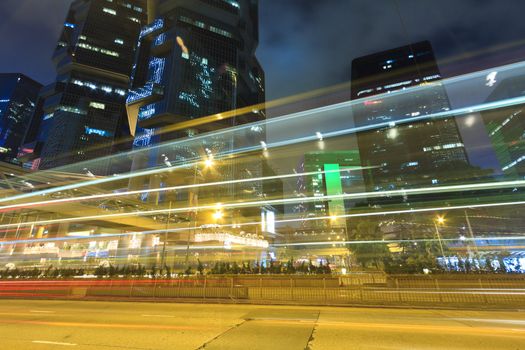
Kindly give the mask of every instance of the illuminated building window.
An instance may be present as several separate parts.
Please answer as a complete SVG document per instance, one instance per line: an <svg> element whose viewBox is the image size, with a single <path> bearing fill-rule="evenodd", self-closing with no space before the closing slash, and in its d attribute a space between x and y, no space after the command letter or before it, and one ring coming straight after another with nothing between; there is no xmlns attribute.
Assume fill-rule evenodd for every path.
<svg viewBox="0 0 525 350"><path fill-rule="evenodd" d="M218 28L214 26L208 26L204 23L200 21L191 19L191 18L185 16L181 16L179 17L180 21L184 22L202 29L206 29L214 33L230 38L234 37L231 33L225 30Z"/></svg>
<svg viewBox="0 0 525 350"><path fill-rule="evenodd" d="M119 57L120 56L118 52L113 51L98 47L85 43L78 43L77 46L84 49L90 50L95 52L99 52L106 55L115 57Z"/></svg>
<svg viewBox="0 0 525 350"><path fill-rule="evenodd" d="M58 110L66 112L71 113L82 115L87 115L87 111L79 109L80 108L70 106L62 105L58 107Z"/></svg>
<svg viewBox="0 0 525 350"><path fill-rule="evenodd" d="M112 133L105 130L98 129L94 128L91 128L86 126L85 129L85 133L88 135L98 135L104 137L111 137L112 135Z"/></svg>
<svg viewBox="0 0 525 350"><path fill-rule="evenodd" d="M525 160L525 156L522 156L517 159L509 164L503 167L502 170L505 171L511 168L524 161Z"/></svg>
<svg viewBox="0 0 525 350"><path fill-rule="evenodd" d="M435 150L449 149L456 148L464 147L464 144L462 143L451 143L453 144L448 144L435 146L431 147L424 147L422 151L427 152Z"/></svg>
<svg viewBox="0 0 525 350"><path fill-rule="evenodd" d="M100 89L105 92L108 93L115 93L121 96L125 96L127 92L123 89L115 88L106 85L100 86L95 83L86 81L82 81L77 79L73 79L70 83L83 87L87 87L93 90Z"/></svg>
<svg viewBox="0 0 525 350"><path fill-rule="evenodd" d="M105 110L105 104L96 102L90 102L89 107L102 110Z"/></svg>
<svg viewBox="0 0 525 350"><path fill-rule="evenodd" d="M222 29L212 26L210 26L209 29L212 32L222 35L226 37L231 38L233 37L231 33Z"/></svg>
<svg viewBox="0 0 525 350"><path fill-rule="evenodd" d="M232 6L238 9L240 8L240 6L238 2L239 1L231 0L222 0L224 1L231 5Z"/></svg>
<svg viewBox="0 0 525 350"><path fill-rule="evenodd" d="M197 101L197 97L195 94L191 94L186 92L180 92L179 96L178 98L183 101L187 102L193 106L197 108L201 107Z"/></svg>
<svg viewBox="0 0 525 350"><path fill-rule="evenodd" d="M139 112L139 118L140 120L147 119L154 115L156 111L155 106L154 104L150 104L152 105L142 106Z"/></svg>
<svg viewBox="0 0 525 350"><path fill-rule="evenodd" d="M498 132L502 128L507 124L516 116L520 114L521 114L522 110L520 110L514 113L506 119L491 132L489 136L492 136Z"/></svg>
<svg viewBox="0 0 525 350"><path fill-rule="evenodd" d="M149 25L144 27L141 32L140 34L140 38L141 38L160 29L162 29L164 25L164 21L161 19L157 19ZM140 22L139 20L136 21Z"/></svg>
<svg viewBox="0 0 525 350"><path fill-rule="evenodd" d="M117 15L117 12L115 10L107 8L103 8L103 12L113 15Z"/></svg>

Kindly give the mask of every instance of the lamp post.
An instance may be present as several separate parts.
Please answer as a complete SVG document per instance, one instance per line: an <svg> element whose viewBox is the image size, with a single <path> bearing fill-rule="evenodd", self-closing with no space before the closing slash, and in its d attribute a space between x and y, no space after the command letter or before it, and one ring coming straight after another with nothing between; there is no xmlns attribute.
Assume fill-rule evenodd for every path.
<svg viewBox="0 0 525 350"><path fill-rule="evenodd" d="M469 235L473 245L475 253L475 257L478 258L479 256L479 254L476 241L474 237L473 231L471 225L467 211L468 210L464 210L465 217L468 229ZM470 253L470 248L469 251Z"/></svg>
<svg viewBox="0 0 525 350"><path fill-rule="evenodd" d="M440 252L441 252L443 258L445 258L444 250L443 248L441 236L438 228L438 224L441 225L443 225L445 221L444 217L440 216L437 217L437 218L433 220L434 225L440 248Z"/></svg>
<svg viewBox="0 0 525 350"><path fill-rule="evenodd" d="M166 264L166 247L168 236L169 224L171 216L172 201L170 201L169 204L169 210L167 215L166 228L165 228L163 244L161 259L161 264L160 269L163 269Z"/></svg>
<svg viewBox="0 0 525 350"><path fill-rule="evenodd" d="M194 231L196 230L197 220L197 209L194 209L191 214L192 220L189 221L188 226L187 243L185 259L185 264L187 267L189 260L189 254L190 242L192 226ZM213 155L210 151L207 155L203 162L205 168L211 168L214 164L214 160ZM198 170L199 162L195 162L194 167L193 182L194 188L197 183ZM190 196L190 207L194 206L194 208L198 206L197 200L198 200L197 194L193 194L193 196ZM195 191L195 187L193 190Z"/></svg>

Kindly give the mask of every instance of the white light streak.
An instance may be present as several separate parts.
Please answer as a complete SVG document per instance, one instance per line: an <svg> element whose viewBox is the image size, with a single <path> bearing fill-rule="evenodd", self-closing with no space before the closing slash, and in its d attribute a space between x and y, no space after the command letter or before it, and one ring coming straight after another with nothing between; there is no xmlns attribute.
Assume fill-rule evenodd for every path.
<svg viewBox="0 0 525 350"><path fill-rule="evenodd" d="M0 203L52 193L71 189L78 188L127 179L170 171L177 168L186 168L189 164L185 164L169 169L163 167L130 173L67 185L35 192L22 194L10 197L0 199ZM492 102L425 115L403 119L396 121L396 125L425 120L432 120L493 109L522 104L525 103L525 96L521 96L500 101ZM229 134L233 135L237 132L258 125L266 126L272 123L279 123L305 117L305 116L319 114L340 109L344 110L363 103L364 99L359 99L328 106L275 118L256 123L246 124L242 126L230 128L220 131L214 132L213 135L217 136ZM389 121L368 126L356 127L330 132L323 135L325 139L331 137L353 134L364 131L387 127L389 126ZM316 140L317 140L317 135L312 135L283 141L275 142L271 144L265 144L267 149ZM425 89L429 86L420 86L389 93L389 97L399 94L408 94L420 89ZM162 145L162 147L172 147L176 145L187 146L189 140L182 140ZM247 151L252 151L257 150L257 146L233 150L227 154L231 155ZM126 157L141 153L151 152L153 148L126 153ZM198 142L199 139L206 139L210 135L204 135L191 138L191 142ZM457 81L459 78L454 78L450 81ZM109 159L116 156L110 156Z"/></svg>

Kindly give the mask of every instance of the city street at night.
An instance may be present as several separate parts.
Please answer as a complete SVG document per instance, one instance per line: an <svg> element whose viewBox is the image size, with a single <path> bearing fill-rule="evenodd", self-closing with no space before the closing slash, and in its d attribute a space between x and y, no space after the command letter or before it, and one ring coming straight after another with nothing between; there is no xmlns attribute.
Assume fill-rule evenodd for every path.
<svg viewBox="0 0 525 350"><path fill-rule="evenodd" d="M525 0L31 0L0 0L2 51L0 58L0 350L120 349L139 350L525 350Z"/></svg>
<svg viewBox="0 0 525 350"><path fill-rule="evenodd" d="M179 350L214 349L292 350L297 349L321 350L328 349L412 349L425 350L444 348L451 349L507 349L512 350L525 349L525 321L521 312L397 309L315 307L188 304L46 301L2 300L0 304L0 337L3 349L30 349L40 350L68 348L87 349L173 349Z"/></svg>

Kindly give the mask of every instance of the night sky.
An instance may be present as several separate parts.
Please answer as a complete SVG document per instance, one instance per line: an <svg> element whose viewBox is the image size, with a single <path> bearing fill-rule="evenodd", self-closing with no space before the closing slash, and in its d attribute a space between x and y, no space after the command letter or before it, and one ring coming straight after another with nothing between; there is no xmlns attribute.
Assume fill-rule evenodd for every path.
<svg viewBox="0 0 525 350"><path fill-rule="evenodd" d="M522 17L525 12L525 1L520 0L284 0L260 0L260 22L261 39L257 54L266 73L268 100L349 81L352 59L357 57L423 40L430 40L434 48L442 73L445 77L525 59L525 22ZM72 0L0 0L2 51L0 58L0 72L22 72L45 84L50 83L56 75L50 58L61 30L68 7Z"/></svg>

